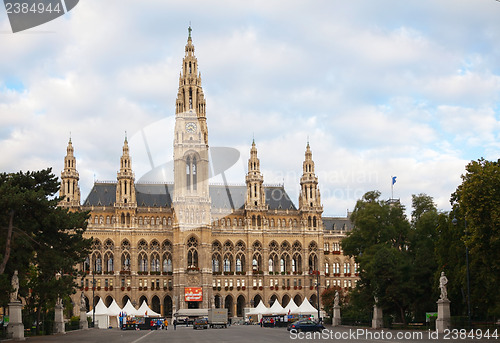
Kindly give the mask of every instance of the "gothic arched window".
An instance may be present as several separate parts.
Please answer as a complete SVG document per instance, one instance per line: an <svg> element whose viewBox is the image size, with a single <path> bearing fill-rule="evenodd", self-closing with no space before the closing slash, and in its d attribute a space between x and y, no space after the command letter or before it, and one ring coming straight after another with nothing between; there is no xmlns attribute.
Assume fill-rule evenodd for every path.
<svg viewBox="0 0 500 343"><path fill-rule="evenodd" d="M198 254L197 249L198 243L196 237L192 237L188 239L187 246L188 251L187 252L187 267L190 268L197 268L198 266Z"/></svg>

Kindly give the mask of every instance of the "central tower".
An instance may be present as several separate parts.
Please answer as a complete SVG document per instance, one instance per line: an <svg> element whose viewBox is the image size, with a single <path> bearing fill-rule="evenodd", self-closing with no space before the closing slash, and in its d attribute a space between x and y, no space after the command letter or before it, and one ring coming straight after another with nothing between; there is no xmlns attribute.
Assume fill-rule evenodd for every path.
<svg viewBox="0 0 500 343"><path fill-rule="evenodd" d="M208 308L211 304L212 294L211 246L210 212L209 179L208 132L205 113L205 102L201 82L201 76L198 72L198 68L191 37L191 28L189 28L189 34L186 46L176 103L176 114L174 138L174 182L173 205L175 220L175 224L173 228L174 240L174 254L178 261L173 264L178 266L174 271L174 282L175 288L174 305L177 309L188 308ZM194 289L190 287L202 288L202 299L191 298L187 295Z"/></svg>

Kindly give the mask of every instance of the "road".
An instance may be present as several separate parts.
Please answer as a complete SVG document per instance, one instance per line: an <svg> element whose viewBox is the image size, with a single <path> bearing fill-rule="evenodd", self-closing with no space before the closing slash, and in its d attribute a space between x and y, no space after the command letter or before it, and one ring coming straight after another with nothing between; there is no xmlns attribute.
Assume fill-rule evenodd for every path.
<svg viewBox="0 0 500 343"><path fill-rule="evenodd" d="M60 335L27 338L27 342L40 343L50 342L93 343L157 343L161 342L176 343L194 343L198 342L209 343L223 343L227 342L246 343L267 343L304 341L311 342L357 342L361 343L368 342L418 342L422 343L453 342L469 343L476 342L500 342L500 339L493 338L480 340L471 338L461 339L455 339L450 335L448 339L432 337L428 331L412 331L378 330L345 327L333 328L329 326L322 334L315 337L309 336L309 333L291 334L284 328L261 328L257 326L233 326L223 329L194 330L190 327L179 327L174 331L171 325L168 330L156 331L122 331L118 329L99 329L79 330Z"/></svg>

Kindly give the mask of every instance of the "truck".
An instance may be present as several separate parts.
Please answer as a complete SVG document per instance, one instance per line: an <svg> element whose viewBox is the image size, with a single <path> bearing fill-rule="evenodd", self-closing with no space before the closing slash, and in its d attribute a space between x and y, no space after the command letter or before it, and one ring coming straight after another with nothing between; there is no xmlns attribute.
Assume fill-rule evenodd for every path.
<svg viewBox="0 0 500 343"><path fill-rule="evenodd" d="M222 327L227 328L228 320L228 309L224 308L215 308L211 309L208 309L208 323L210 327L211 328Z"/></svg>

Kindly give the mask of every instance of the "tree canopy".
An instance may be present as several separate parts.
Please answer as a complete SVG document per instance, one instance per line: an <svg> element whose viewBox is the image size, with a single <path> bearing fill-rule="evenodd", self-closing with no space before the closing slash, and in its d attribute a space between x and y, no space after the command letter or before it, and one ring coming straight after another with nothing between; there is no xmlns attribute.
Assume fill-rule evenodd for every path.
<svg viewBox="0 0 500 343"><path fill-rule="evenodd" d="M367 299L378 298L378 304L388 313L394 314L401 322L406 323L408 318L423 317L427 308L423 308L428 304L429 294L433 293L432 289L436 267L432 242L437 223L437 211L431 197L423 194L413 196L413 210L411 224L404 214L405 208L398 202L380 200L380 192L376 191L367 192L357 203L351 217L355 227L341 243L345 254L355 257L356 262L360 263L360 281L358 285L358 296Z"/></svg>
<svg viewBox="0 0 500 343"><path fill-rule="evenodd" d="M456 234L460 239L462 246L467 246L470 253L469 258L471 301L473 314L477 317L487 315L491 317L500 317L500 284L499 280L500 270L500 159L496 161L479 160L470 162L466 167L466 172L462 177L462 183L452 195L451 200L453 207L453 216L456 220ZM462 287L465 286L464 268L461 272Z"/></svg>
<svg viewBox="0 0 500 343"><path fill-rule="evenodd" d="M58 297L62 298L74 292L75 279L78 275L76 266L85 259L89 252L91 240L83 238L88 216L87 212L72 212L58 206L59 200L57 196L59 185L57 177L52 174L50 169L32 172L0 173L0 244L0 304L5 306L9 300L9 294L11 290L10 280L15 270L19 271L20 286L19 295L25 299L29 309L41 311L53 305Z"/></svg>

